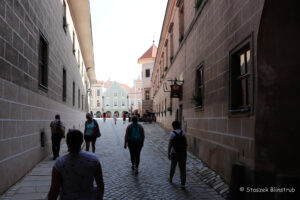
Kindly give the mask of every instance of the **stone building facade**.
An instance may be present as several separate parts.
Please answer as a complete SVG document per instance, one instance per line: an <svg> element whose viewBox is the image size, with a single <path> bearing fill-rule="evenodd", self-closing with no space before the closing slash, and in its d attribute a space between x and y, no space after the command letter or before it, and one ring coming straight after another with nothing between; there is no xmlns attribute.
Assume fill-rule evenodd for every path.
<svg viewBox="0 0 300 200"><path fill-rule="evenodd" d="M124 112L128 112L128 105L129 99L128 93L124 87L124 84L122 84L123 86L122 88L121 84L115 81L113 83L112 81L110 85L103 93L103 112L105 112L107 116L107 117L111 117L115 114L113 113L117 113L117 114L120 118Z"/></svg>
<svg viewBox="0 0 300 200"><path fill-rule="evenodd" d="M142 110L141 114L143 115L144 114L148 112L146 111L152 112L153 110L153 102L151 92L151 87L152 85L151 80L151 76L152 76L155 59L157 52L157 48L154 44L138 59L138 63L142 65L142 79L143 83L142 96Z"/></svg>
<svg viewBox="0 0 300 200"><path fill-rule="evenodd" d="M299 70L296 66L299 61L299 45L292 44L299 41L299 15L297 11L299 3L292 1L284 3L276 0L256 0L252 1L237 0L233 1L219 0L198 0L194 1L180 0L169 0L167 6L152 78L153 106L157 116L157 121L167 129L171 129L171 122L176 119L180 121L187 134L189 150L199 157L231 183L244 183L244 185L280 185L289 181L299 182L299 153L295 158L288 156L300 151L295 141L299 141L299 134L295 134L297 125L296 121L299 108L294 107L299 101L299 96L295 95L295 89L299 90L299 78L294 74L299 74ZM176 80L183 81L176 84L182 85L182 98L170 98L170 85L175 84L166 80ZM274 195L269 193L265 199L273 199ZM234 166L238 166L243 170L236 171Z"/></svg>
<svg viewBox="0 0 300 200"><path fill-rule="evenodd" d="M89 2L85 1L72 1L62 0L40 1L0 0L0 7L0 126L0 194L22 177L51 151L51 142L50 123L54 118L55 114L59 114L67 129L72 128L82 128L89 105L88 88L95 79Z"/></svg>

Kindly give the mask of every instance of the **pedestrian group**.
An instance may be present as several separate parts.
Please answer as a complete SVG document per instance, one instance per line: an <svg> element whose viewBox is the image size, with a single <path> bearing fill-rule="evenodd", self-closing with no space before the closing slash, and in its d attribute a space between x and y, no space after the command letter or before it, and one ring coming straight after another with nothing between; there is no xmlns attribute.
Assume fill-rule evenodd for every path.
<svg viewBox="0 0 300 200"><path fill-rule="evenodd" d="M100 129L97 120L93 119L93 115L87 112L84 133L75 129L69 130L66 139L69 154L59 157L61 139L65 137L65 128L60 119L60 115L56 115L55 120L50 123L52 138L51 136L52 142L53 160L56 160L52 170L52 178L50 190L48 194L48 199L50 200L60 198L61 200L76 199L84 200L95 199L103 199L104 189L102 170L99 159L94 155L96 148L95 146L97 138L101 136ZM171 163L169 178L169 182L172 183L176 167L178 162L180 172L181 188L185 190L186 174L187 144L185 133L181 128L179 120L172 123L173 131L169 134L168 157ZM129 148L131 163L131 168L137 175L140 161L140 156L143 146L145 138L144 129L142 125L138 123L138 116L130 114L123 114L123 123L126 122L127 115L132 123L127 126L124 141L124 148ZM82 146L84 140L86 152L82 152ZM116 126L117 116L115 113L113 117ZM90 143L92 146L92 153L89 153ZM103 121L105 122L106 115L103 115ZM95 180L97 187L93 185L94 180Z"/></svg>

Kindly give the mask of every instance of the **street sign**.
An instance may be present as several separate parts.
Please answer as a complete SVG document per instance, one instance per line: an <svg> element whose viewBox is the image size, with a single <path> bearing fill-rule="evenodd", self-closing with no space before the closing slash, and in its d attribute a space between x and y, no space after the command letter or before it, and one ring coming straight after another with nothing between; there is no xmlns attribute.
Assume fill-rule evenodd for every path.
<svg viewBox="0 0 300 200"><path fill-rule="evenodd" d="M182 87L181 85L173 84L175 85L171 85L171 98L181 98L182 96Z"/></svg>

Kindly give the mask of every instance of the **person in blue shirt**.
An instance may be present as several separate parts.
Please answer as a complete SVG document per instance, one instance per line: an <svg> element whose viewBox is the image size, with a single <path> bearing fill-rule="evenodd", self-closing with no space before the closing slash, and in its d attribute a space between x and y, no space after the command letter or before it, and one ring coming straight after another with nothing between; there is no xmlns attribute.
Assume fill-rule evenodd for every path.
<svg viewBox="0 0 300 200"><path fill-rule="evenodd" d="M87 121L85 123L84 138L86 145L86 149L87 153L89 151L90 143L92 143L92 152L95 153L95 146L96 140L97 138L95 134L99 130L99 126L96 120L93 119L91 114L89 113L87 113L86 116Z"/></svg>

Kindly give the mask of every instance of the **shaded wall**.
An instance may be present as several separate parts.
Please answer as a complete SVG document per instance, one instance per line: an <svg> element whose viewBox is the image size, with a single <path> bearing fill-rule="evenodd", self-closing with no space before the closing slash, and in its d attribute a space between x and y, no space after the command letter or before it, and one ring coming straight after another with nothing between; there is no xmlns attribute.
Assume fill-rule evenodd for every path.
<svg viewBox="0 0 300 200"><path fill-rule="evenodd" d="M255 159L256 171L260 176L255 177L257 184L279 185L284 184L296 186L297 178L299 184L300 170L300 158L299 149L300 135L297 127L299 126L300 78L299 79L300 69L299 65L300 61L300 14L299 16L300 5L299 1L290 1L284 2L277 0L267 0L265 4L261 21L258 40L258 71L257 76L258 80L257 95L255 138Z"/></svg>

